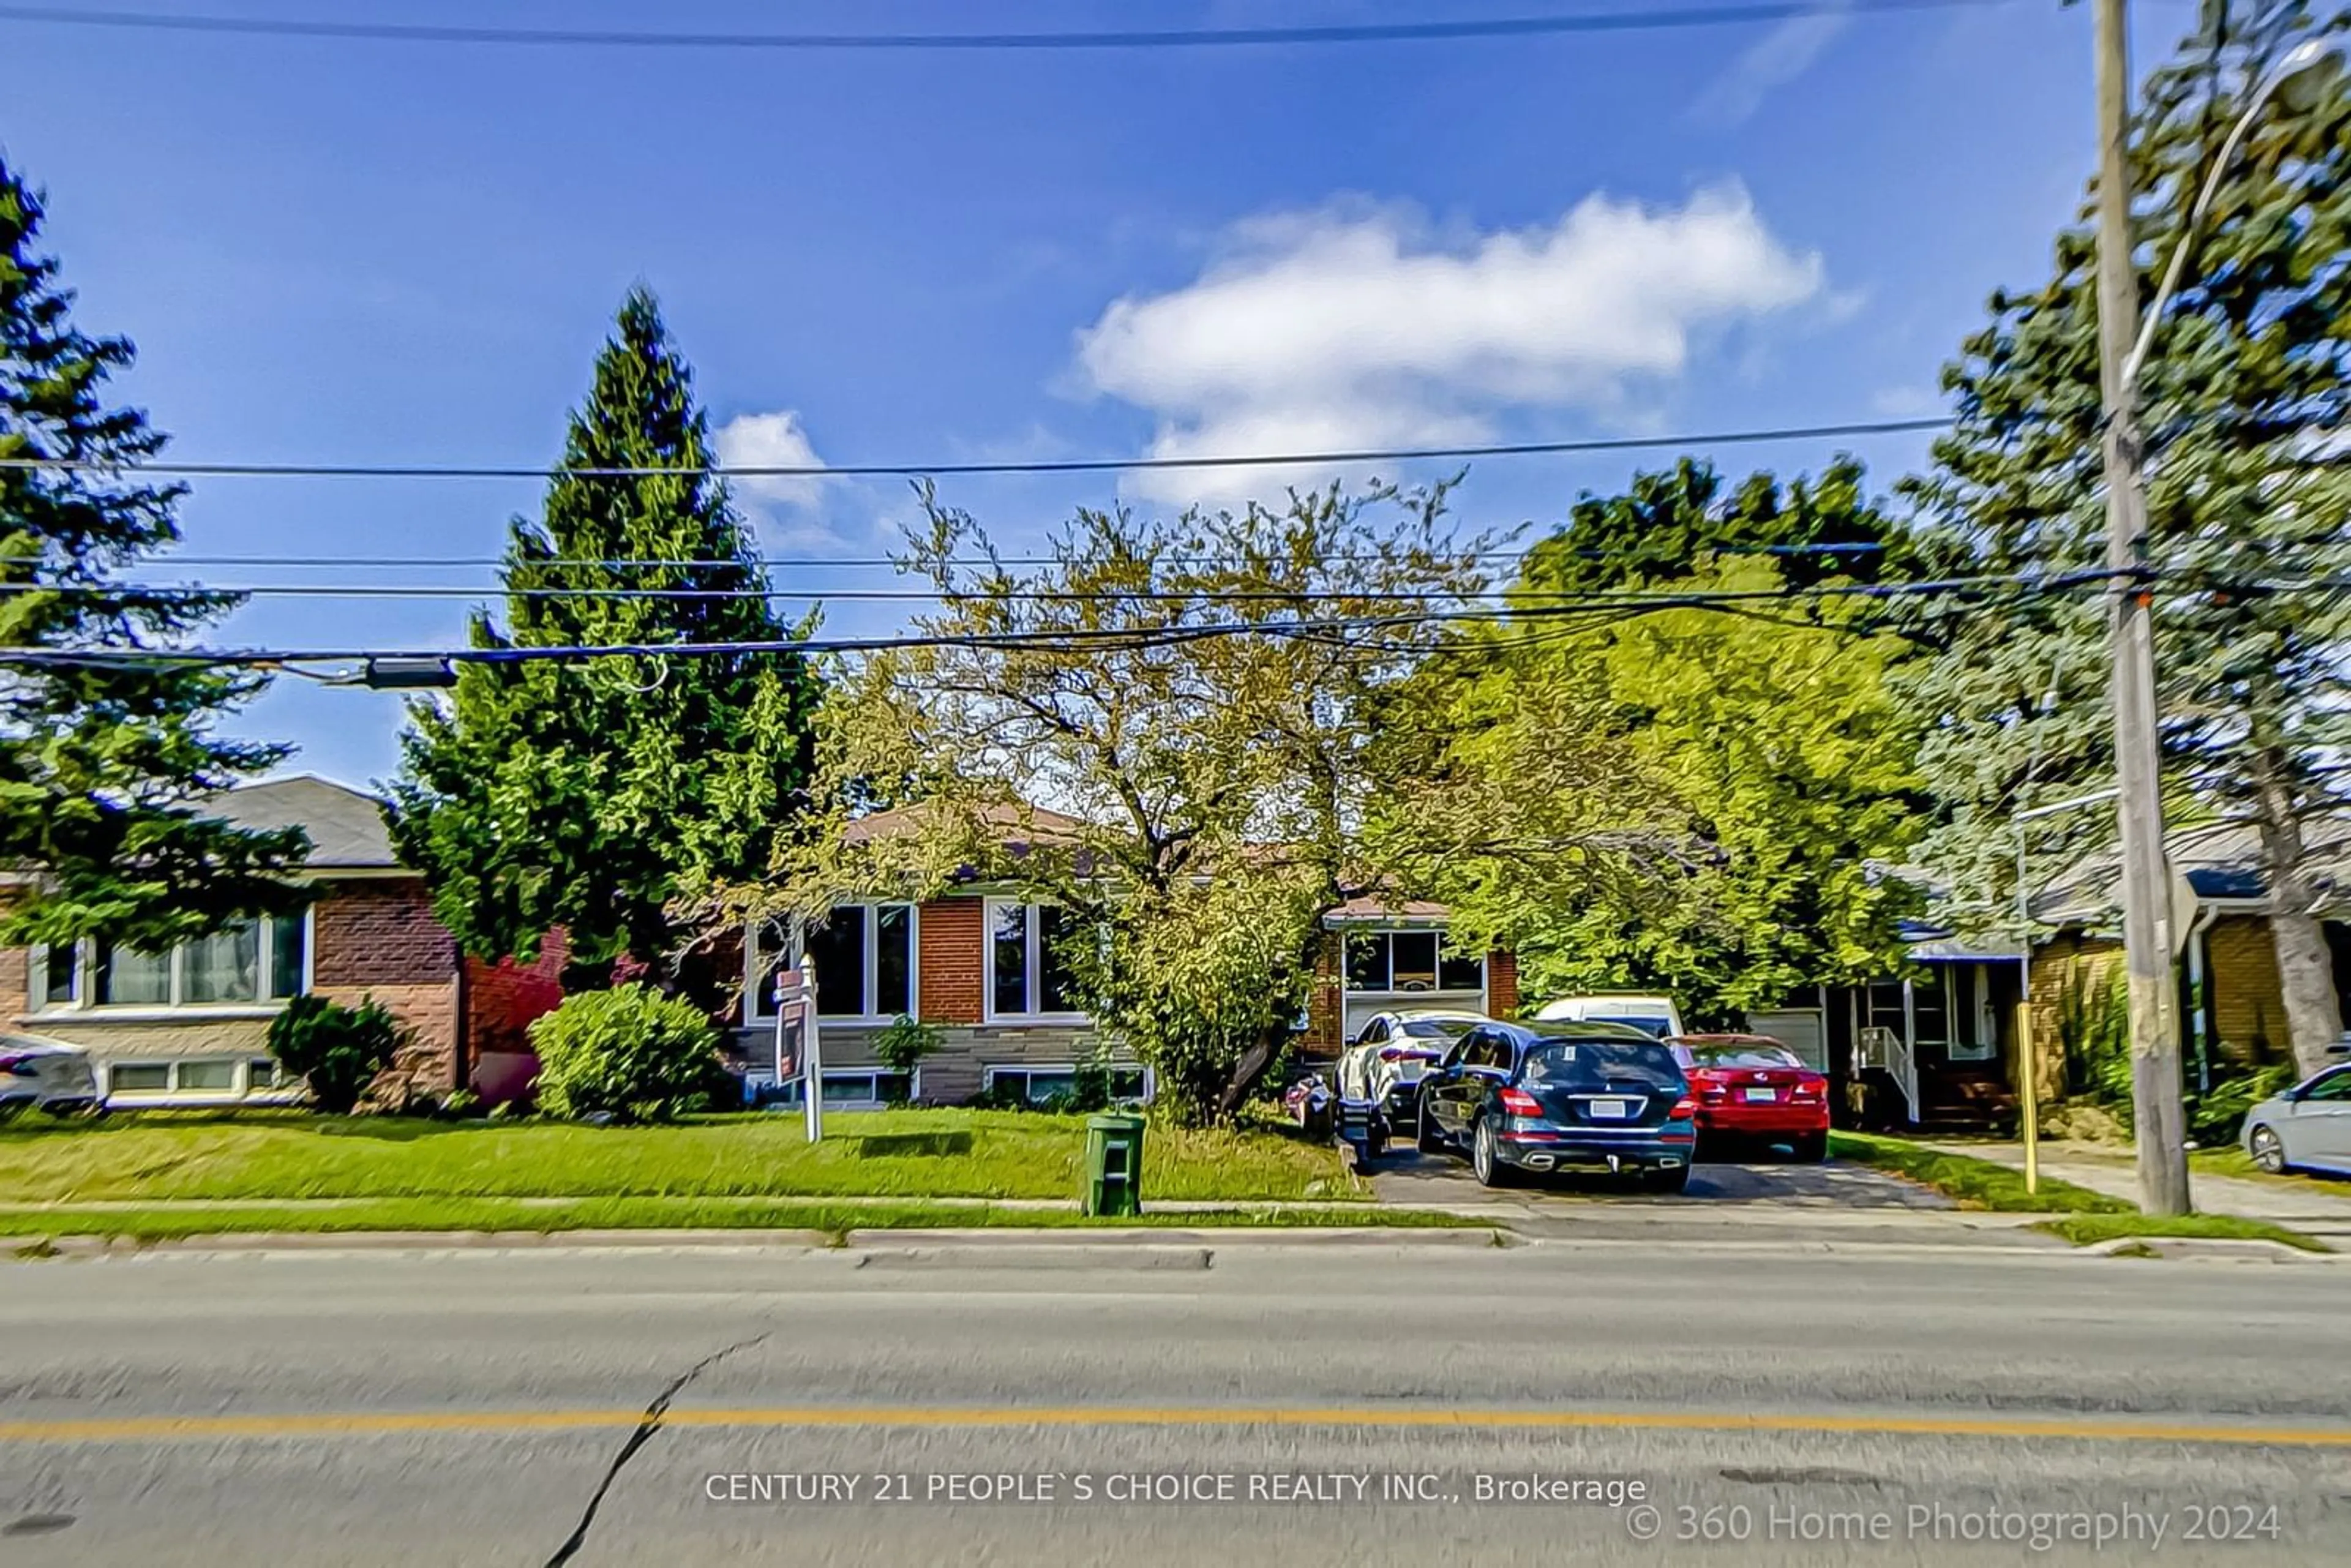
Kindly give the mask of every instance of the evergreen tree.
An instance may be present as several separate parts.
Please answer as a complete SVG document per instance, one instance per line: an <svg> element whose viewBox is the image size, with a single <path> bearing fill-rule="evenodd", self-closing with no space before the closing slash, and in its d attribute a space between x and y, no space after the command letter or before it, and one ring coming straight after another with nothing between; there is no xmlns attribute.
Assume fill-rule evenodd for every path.
<svg viewBox="0 0 2351 1568"><path fill-rule="evenodd" d="M2270 104L2229 166L2142 374L2157 657L2173 819L2212 814L2255 824L2276 909L2272 918L2296 1058L2310 1067L2341 1027L2303 826L2351 807L2344 673L2351 657L2351 611L2341 585L2351 560L2342 440L2351 392L2351 98L2334 86ZM1912 666L1920 710L1940 716L1922 764L1951 810L1929 844L1955 888L1975 892L1983 926L2012 902L2012 812L2112 780L2105 610L2094 580L2105 559L2095 286L2097 234L2085 220L2058 236L2055 275L2036 290L1992 297L1992 322L1966 341L1944 380L1959 399L1956 430L1936 444L1934 471L1912 488L1924 511L1919 548L1928 571L2029 574L2052 591L1940 607L1921 629L1947 653ZM2132 134L2140 299L2149 302L2224 139L2274 63L2304 38L2345 31L2343 14L2315 23L2304 0L2236 0L2206 6L2198 30L2148 81ZM2110 813L2082 811L2037 852L2070 855L2111 834Z"/></svg>
<svg viewBox="0 0 2351 1568"><path fill-rule="evenodd" d="M699 882L752 879L767 872L776 836L799 808L808 772L815 679L799 654L766 653L463 664L452 699L414 704L387 821L404 858L426 870L440 916L470 953L532 955L549 928L565 929L576 979L587 980L625 957L652 965L670 983L716 1002L716 986L684 959L689 935L670 911L683 890ZM543 590L760 591L767 578L723 483L712 476L706 418L693 402L690 371L666 332L653 299L641 288L629 296L596 365L592 392L570 421L561 474L549 483L540 520L515 519L506 557L507 625L477 615L472 642L483 648L773 642L789 635L762 598L534 595ZM629 478L573 473L578 469L653 469Z"/></svg>
<svg viewBox="0 0 2351 1568"><path fill-rule="evenodd" d="M1780 561L1782 578L1792 587L1807 587L1832 577L1875 581L1882 567L1884 549L1897 530L1864 496L1865 469L1851 456L1839 456L1816 479L1800 476L1783 486L1768 472L1756 472L1728 493L1722 477L1709 462L1683 457L1672 470L1637 474L1623 493L1606 496L1585 492L1573 507L1567 527L1531 547L1522 571L1525 585L1558 591L1603 590L1692 576L1703 570L1706 559L1764 554Z"/></svg>
<svg viewBox="0 0 2351 1568"><path fill-rule="evenodd" d="M43 200L0 158L0 456L85 467L0 467L0 864L33 879L0 913L0 945L68 942L91 934L154 950L208 932L236 917L297 907L300 891L286 878L309 847L300 831L246 832L204 812L204 798L281 760L285 747L225 740L211 732L215 720L259 693L265 676L184 663L122 661L122 653L168 649L240 602L235 595L151 591L118 582L118 570L179 538L174 516L182 487L136 483L134 470L165 444L139 409L107 405L104 384L134 353L126 339L89 337L70 321L73 294L58 286L57 260L36 253Z"/></svg>

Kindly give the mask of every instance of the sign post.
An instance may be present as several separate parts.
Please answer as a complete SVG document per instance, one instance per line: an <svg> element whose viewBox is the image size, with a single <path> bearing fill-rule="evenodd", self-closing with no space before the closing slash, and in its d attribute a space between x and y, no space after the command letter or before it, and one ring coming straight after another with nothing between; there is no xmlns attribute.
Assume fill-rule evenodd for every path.
<svg viewBox="0 0 2351 1568"><path fill-rule="evenodd" d="M816 1001L818 989L816 968L813 957L804 957L798 977L804 1058L802 1068L806 1140L811 1145L820 1142L822 1134L822 1087L820 1033Z"/></svg>
<svg viewBox="0 0 2351 1568"><path fill-rule="evenodd" d="M778 967L775 980L774 1072L778 1092L796 1079L801 1082L808 1142L816 1143L821 1138L821 1073L816 998L816 978L813 959L805 959L798 970Z"/></svg>

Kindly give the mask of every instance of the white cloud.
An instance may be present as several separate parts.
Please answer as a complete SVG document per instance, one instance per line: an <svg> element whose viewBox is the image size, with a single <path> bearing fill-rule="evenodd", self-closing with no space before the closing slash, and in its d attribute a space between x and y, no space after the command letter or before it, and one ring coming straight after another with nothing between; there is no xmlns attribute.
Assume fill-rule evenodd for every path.
<svg viewBox="0 0 2351 1568"><path fill-rule="evenodd" d="M1700 191L1680 208L1653 209L1593 194L1548 225L1439 237L1409 209L1337 206L1251 221L1232 231L1224 256L1191 285L1158 296L1121 298L1078 337L1078 368L1091 386L1156 414L1153 456L1476 443L1493 435L1497 415L1511 408L1621 410L1642 383L1683 373L1701 332L1813 300L1825 287L1821 257L1790 250L1771 235L1738 185ZM1128 487L1158 499L1232 498L1332 476L1247 470L1135 472Z"/></svg>
<svg viewBox="0 0 2351 1568"><path fill-rule="evenodd" d="M712 438L720 465L727 467L822 467L822 460L816 455L795 410L741 414L718 428ZM802 508L815 507L828 480L821 474L754 476L733 479L729 484L737 494Z"/></svg>
<svg viewBox="0 0 2351 1568"><path fill-rule="evenodd" d="M1811 68L1826 48L1847 29L1853 20L1846 0L1828 0L1820 9L1785 20L1748 47L1704 89L1690 108L1691 118L1703 124L1727 128L1742 124L1754 114L1770 93L1796 80Z"/></svg>

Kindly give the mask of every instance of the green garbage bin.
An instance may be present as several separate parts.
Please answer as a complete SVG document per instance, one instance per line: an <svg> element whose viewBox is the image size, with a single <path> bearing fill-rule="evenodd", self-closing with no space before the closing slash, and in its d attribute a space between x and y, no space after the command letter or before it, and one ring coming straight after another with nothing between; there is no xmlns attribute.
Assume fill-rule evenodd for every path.
<svg viewBox="0 0 2351 1568"><path fill-rule="evenodd" d="M1140 1115L1098 1114L1088 1118L1083 1212L1091 1216L1126 1216L1141 1214L1141 1182L1145 1122Z"/></svg>

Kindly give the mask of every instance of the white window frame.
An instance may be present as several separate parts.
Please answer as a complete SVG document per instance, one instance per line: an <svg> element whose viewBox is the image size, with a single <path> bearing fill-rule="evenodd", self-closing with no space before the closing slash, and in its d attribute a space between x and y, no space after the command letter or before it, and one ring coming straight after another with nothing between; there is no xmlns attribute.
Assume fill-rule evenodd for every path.
<svg viewBox="0 0 2351 1568"><path fill-rule="evenodd" d="M874 1013L871 1009L878 988L879 951L878 937L880 911L903 908L907 914L908 974L908 1016L920 1019L920 905L907 901L886 901L837 904L834 913L850 908L862 910L865 926L859 1012L853 1015L822 1015L825 1027L886 1026L901 1016L896 1013ZM767 923L753 920L746 925L744 943L745 965L742 1015L746 1025L774 1021L773 988L775 969L763 976L758 971L761 933ZM783 950L796 968L805 953L801 926L795 922L792 937ZM827 976L818 975L820 998L828 985Z"/></svg>
<svg viewBox="0 0 2351 1568"><path fill-rule="evenodd" d="M303 969L295 995L314 989L317 950L314 905L293 916L260 916L256 1000L195 1003L180 1000L185 986L185 943L174 945L169 956L171 1002L99 1003L92 997L99 944L92 937L76 943L77 966L74 998L63 1005L47 1000L50 947L37 945L29 951L27 1002L31 1018L80 1015L122 1021L156 1020L189 1017L228 1019L273 1017L283 1010L289 998L270 996L276 985L275 923L298 917L303 928Z"/></svg>
<svg viewBox="0 0 2351 1568"><path fill-rule="evenodd" d="M248 1051L232 1055L224 1053L180 1057L137 1057L99 1063L99 1097L109 1104L132 1108L143 1106L216 1106L241 1103L287 1103L298 1100L304 1090L303 1082L280 1070L281 1081L273 1086L255 1084L252 1065L263 1056L258 1052ZM189 1088L180 1083L183 1069L192 1064L230 1063L233 1082L226 1088ZM164 1089L118 1089L114 1085L114 1073L126 1067L165 1068L167 1076Z"/></svg>
<svg viewBox="0 0 2351 1568"><path fill-rule="evenodd" d="M1043 924L1039 912L1050 906L1017 898L988 898L984 901L981 937L983 948L983 1019L989 1024L1058 1026L1091 1024L1091 1015L1081 1011L1049 1012L1035 1010L1041 1001ZM1023 992L1031 1010L1000 1013L997 1007L997 912L1006 907L1019 907L1027 910ZM1008 1069L1021 1064L1007 1063Z"/></svg>
<svg viewBox="0 0 2351 1568"><path fill-rule="evenodd" d="M1442 978L1449 930L1442 925L1401 924L1392 925L1349 925L1340 929L1341 944L1338 970L1343 997L1390 998L1423 999L1478 996L1481 1013L1491 984L1491 955L1483 951L1475 955L1481 978L1474 990L1444 988ZM1392 936L1399 935L1433 935L1437 942L1437 986L1424 991L1400 991L1393 988L1394 970L1392 949L1388 976L1390 988L1358 989L1353 986L1346 943L1360 937Z"/></svg>
<svg viewBox="0 0 2351 1568"><path fill-rule="evenodd" d="M1038 1074L1075 1074L1081 1065L1073 1062L1011 1062L984 1064L983 1069L983 1091L993 1092L998 1073ZM1148 1065L1137 1062L1113 1061L1108 1064L1112 1072L1130 1072L1139 1071L1142 1074L1143 1092L1139 1099L1123 1101L1113 1095L1113 1103L1150 1103L1156 1096L1156 1071Z"/></svg>
<svg viewBox="0 0 2351 1568"><path fill-rule="evenodd" d="M820 1077L826 1081L852 1077L867 1078L870 1086L880 1076L895 1074L886 1065L875 1064L871 1066L831 1068L822 1068ZM869 1111L886 1109L890 1103L875 1094L860 1100L825 1100L825 1111ZM921 1069L918 1065L909 1072L908 1101L919 1101L922 1093ZM805 1102L792 1102L779 1098L763 1103L759 1109L781 1111L800 1109Z"/></svg>

